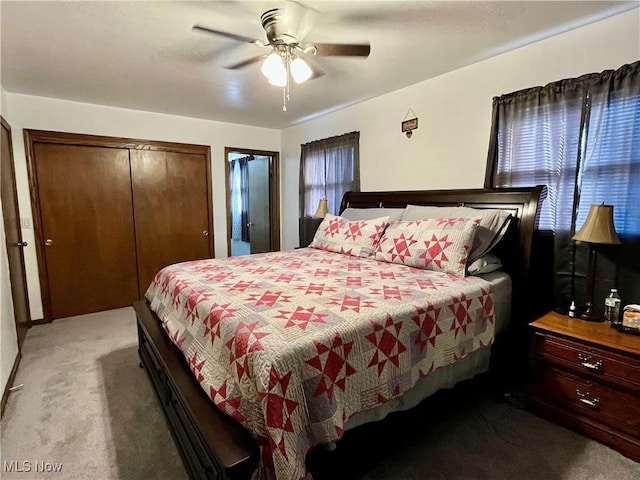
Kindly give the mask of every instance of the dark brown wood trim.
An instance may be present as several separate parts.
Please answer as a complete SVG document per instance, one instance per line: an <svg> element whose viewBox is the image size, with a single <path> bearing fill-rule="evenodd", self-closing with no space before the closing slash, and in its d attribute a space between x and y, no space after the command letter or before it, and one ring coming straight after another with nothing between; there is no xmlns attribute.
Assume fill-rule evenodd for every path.
<svg viewBox="0 0 640 480"><path fill-rule="evenodd" d="M28 136L32 142L87 146L93 146L147 150L171 151L173 152L202 154L211 149L208 145L185 144L179 143L151 140L104 136L52 131L25 129L25 137Z"/></svg>
<svg viewBox="0 0 640 480"><path fill-rule="evenodd" d="M44 318L39 318L41 319L36 319L31 321L33 327L34 326L39 325L43 325L51 322L47 322Z"/></svg>
<svg viewBox="0 0 640 480"><path fill-rule="evenodd" d="M44 244L38 184L35 162L34 148L35 138L31 136L30 130L25 129L23 133L25 144L25 153L27 164L27 170L31 204L38 272L41 294L41 298L43 310L43 319L44 323L51 323L52 317L47 270L45 258ZM32 319L32 325L36 323Z"/></svg>
<svg viewBox="0 0 640 480"><path fill-rule="evenodd" d="M2 125L8 132L10 140L9 146L11 158L11 164L12 174L15 180L15 158L13 148L13 143L11 127L4 117L0 116L0 121ZM26 278L26 265L24 266L25 272L25 276L23 279L23 287L25 294L27 302L27 307L30 308L28 293L28 288ZM25 338L20 338L20 334L18 331L18 346L20 350L24 339ZM14 207L16 212L19 211L17 196L17 192L16 191L15 199L15 203ZM29 329L33 323L31 319L30 311L28 311L29 315L29 320L27 324ZM22 260L24 264L24 254L22 254ZM22 234L21 239L22 241Z"/></svg>
<svg viewBox="0 0 640 480"><path fill-rule="evenodd" d="M212 164L211 149L207 145L204 153L206 158L207 193L208 207L209 211L208 220L209 244L210 256L215 259L214 220L213 222L214 210L212 184Z"/></svg>
<svg viewBox="0 0 640 480"><path fill-rule="evenodd" d="M43 309L43 318L42 323L49 323L53 320L51 306L44 242L37 173L35 162L35 143L42 143L113 148L122 148L174 152L205 155L207 160L207 190L209 214L208 218L209 238L209 246L211 257L215 256L214 243L212 177L210 146L205 145L185 144L170 142L113 137L38 130L24 129L25 153L26 157L33 221L39 277ZM33 325L40 321L32 321Z"/></svg>
<svg viewBox="0 0 640 480"><path fill-rule="evenodd" d="M229 199L230 189L229 178L230 174L228 158L229 153L235 152L263 156L267 156L273 158L273 163L269 166L272 170L270 192L270 217L271 244L274 251L280 250L280 171L279 152L253 149L230 147L225 147L224 162L225 178L226 211L227 227L226 234L227 252L227 256L231 256L231 237L230 233L231 225L231 211Z"/></svg>
<svg viewBox="0 0 640 480"><path fill-rule="evenodd" d="M231 244L232 222L232 218L230 204L230 170L228 158L229 153L234 150L227 147L225 147L224 159L223 160L224 164L225 178L225 200L226 206L225 208L226 228L225 232L227 249L227 256L230 257L231 255Z"/></svg>
<svg viewBox="0 0 640 480"><path fill-rule="evenodd" d="M2 395L0 407L0 419L4 415L4 411L6 403L11 392L10 388L12 387L14 382L21 359L21 352L22 351L18 350L11 372L9 376Z"/></svg>
<svg viewBox="0 0 640 480"><path fill-rule="evenodd" d="M278 152L273 152L272 176L271 195L271 235L272 247L274 251L280 251L280 238L281 234L280 229L280 212L281 208L280 201L280 157Z"/></svg>

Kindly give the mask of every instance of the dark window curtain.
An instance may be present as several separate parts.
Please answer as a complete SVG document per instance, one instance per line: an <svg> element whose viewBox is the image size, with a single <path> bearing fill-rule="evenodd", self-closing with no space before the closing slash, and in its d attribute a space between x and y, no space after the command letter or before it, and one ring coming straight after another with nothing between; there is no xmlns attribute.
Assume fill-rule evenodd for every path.
<svg viewBox="0 0 640 480"><path fill-rule="evenodd" d="M539 228L553 233L553 261L555 303L563 311L571 300L583 301L586 288L588 246L571 241L571 237L583 224L591 204L604 202L614 205L616 229L627 245L622 248L604 246L600 249L602 260L599 265L595 302L599 308L609 288L616 287L625 292L629 304L640 294L640 275L637 249L628 246L637 245L640 232L640 61L621 68L552 83L543 87L537 87L494 98L492 124L485 183L486 187L498 187L547 185L547 194L539 213ZM628 264L637 265L629 270Z"/></svg>
<svg viewBox="0 0 640 480"><path fill-rule="evenodd" d="M327 198L329 212L338 215L343 195L348 191L359 191L360 187L359 168L359 132L352 132L347 134L316 141L301 145L299 196L300 219L299 224L299 232L300 246L306 246L312 241L314 234L322 219L318 219L313 217L321 198Z"/></svg>
<svg viewBox="0 0 640 480"><path fill-rule="evenodd" d="M232 160L230 164L231 207L232 225L232 239L246 242L250 242L249 232L250 230L248 225L249 221L248 215L249 199L249 192L248 187L249 183L248 172L248 162L253 159L252 155Z"/></svg>

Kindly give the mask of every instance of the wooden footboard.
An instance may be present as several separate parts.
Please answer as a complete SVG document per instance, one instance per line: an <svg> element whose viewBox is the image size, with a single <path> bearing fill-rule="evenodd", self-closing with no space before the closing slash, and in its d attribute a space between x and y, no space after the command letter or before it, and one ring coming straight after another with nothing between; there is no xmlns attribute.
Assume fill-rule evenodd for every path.
<svg viewBox="0 0 640 480"><path fill-rule="evenodd" d="M182 354L166 335L157 316L149 308L148 302L140 301L134 304L137 320L140 359L149 376L161 405L175 442L191 479L241 480L250 478L258 463L259 454L257 444L243 427L230 417L219 410L207 396L191 372Z"/></svg>

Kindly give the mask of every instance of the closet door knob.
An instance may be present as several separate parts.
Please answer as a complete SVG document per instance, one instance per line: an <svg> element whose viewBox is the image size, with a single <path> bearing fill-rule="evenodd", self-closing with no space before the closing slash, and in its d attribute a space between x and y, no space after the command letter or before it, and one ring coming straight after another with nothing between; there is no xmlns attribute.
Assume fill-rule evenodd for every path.
<svg viewBox="0 0 640 480"><path fill-rule="evenodd" d="M202 234L205 236L208 236L209 234L210 233L206 230L204 230Z"/></svg>
<svg viewBox="0 0 640 480"><path fill-rule="evenodd" d="M46 239L45 241L45 245L48 246L52 245L53 242L52 239Z"/></svg>

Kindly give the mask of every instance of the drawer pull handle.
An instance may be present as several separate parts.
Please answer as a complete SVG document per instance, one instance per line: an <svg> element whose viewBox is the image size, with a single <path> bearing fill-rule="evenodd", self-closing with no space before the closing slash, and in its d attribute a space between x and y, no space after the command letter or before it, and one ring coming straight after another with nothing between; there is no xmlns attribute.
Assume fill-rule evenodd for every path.
<svg viewBox="0 0 640 480"><path fill-rule="evenodd" d="M600 398L595 397L591 398L587 398L591 395L588 391L586 394L582 393L579 389L576 389L576 394L580 402L591 407L596 407L598 406L600 402Z"/></svg>
<svg viewBox="0 0 640 480"><path fill-rule="evenodd" d="M588 369L597 371L601 368L603 363L602 360L597 360L596 362L592 362L592 357L579 354L578 357L581 365Z"/></svg>

